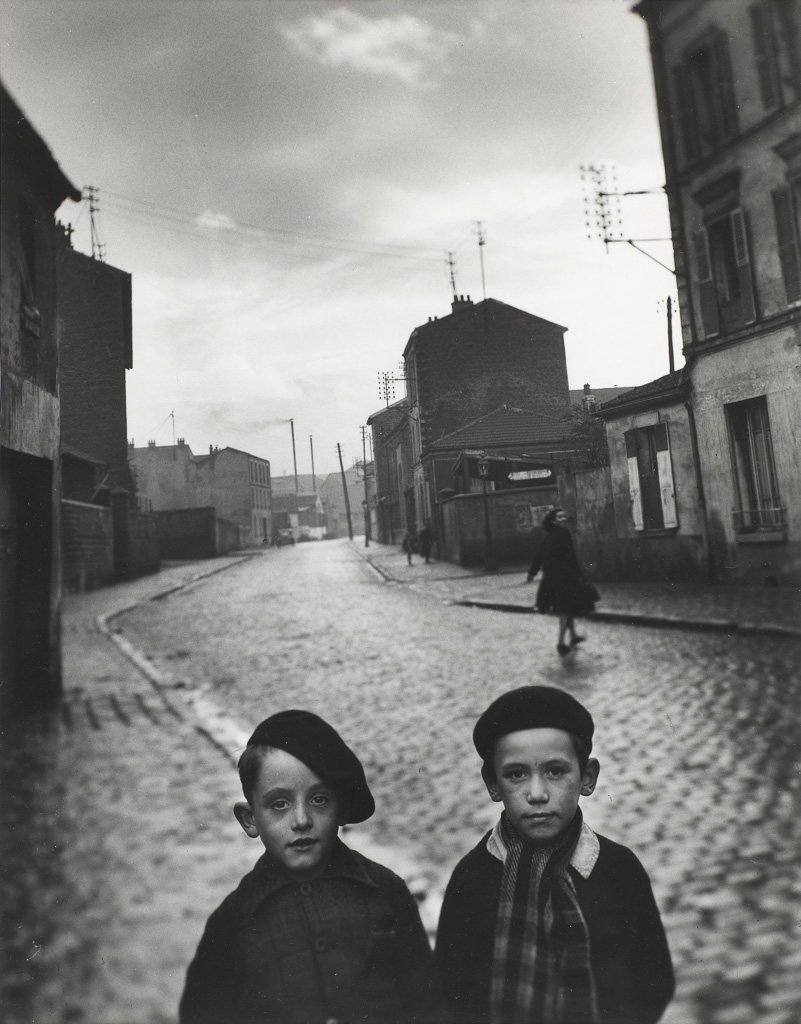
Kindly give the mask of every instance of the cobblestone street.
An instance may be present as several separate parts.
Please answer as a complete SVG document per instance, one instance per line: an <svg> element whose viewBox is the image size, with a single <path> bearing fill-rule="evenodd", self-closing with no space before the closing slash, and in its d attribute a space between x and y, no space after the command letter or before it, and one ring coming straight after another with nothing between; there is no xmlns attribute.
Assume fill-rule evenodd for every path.
<svg viewBox="0 0 801 1024"><path fill-rule="evenodd" d="M754 601L747 614L787 630L774 635L722 627L743 609L717 609L718 624L692 630L601 621L586 622L587 642L564 663L557 656L555 620L459 604L468 597L533 603L535 589L522 587L520 577L478 578L448 565L415 566L408 573L394 550L336 542L267 550L247 559L202 563L206 579L194 579L200 565L175 567L155 579L69 599L65 621L66 696L59 714L34 717L4 749L3 853L10 866L4 884L5 1006L10 1021L148 1022L173 1020L184 971L208 914L258 855L230 814L238 784L229 754L258 720L284 707L306 707L328 719L361 756L376 799L376 815L351 833L415 879L430 923L449 871L497 816L480 779L470 731L477 716L502 690L532 682L561 685L587 704L595 719L601 782L583 809L591 826L634 849L652 876L677 968L678 995L663 1019L669 1024L791 1024L801 1016L801 806L801 683L801 641L791 633L796 611L772 612ZM689 595L672 594L674 615L703 616ZM129 609L108 620L118 643L97 633L94 619ZM121 653L120 645L143 664L155 686Z"/></svg>

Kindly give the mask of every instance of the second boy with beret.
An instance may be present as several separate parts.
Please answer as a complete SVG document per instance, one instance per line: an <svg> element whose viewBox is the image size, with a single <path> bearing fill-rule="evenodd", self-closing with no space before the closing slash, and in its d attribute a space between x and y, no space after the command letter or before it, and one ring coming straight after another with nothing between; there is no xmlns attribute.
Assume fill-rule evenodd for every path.
<svg viewBox="0 0 801 1024"><path fill-rule="evenodd" d="M594 724L588 711L568 693L551 687L529 686L503 694L479 718L472 738L483 761L482 775L491 799L504 805L500 821L455 868L445 895L437 937L436 954L443 986L458 1024L656 1024L673 994L673 971L664 931L646 872L631 850L594 833L583 821L578 798L593 794L599 771L598 761L590 757Z"/></svg>

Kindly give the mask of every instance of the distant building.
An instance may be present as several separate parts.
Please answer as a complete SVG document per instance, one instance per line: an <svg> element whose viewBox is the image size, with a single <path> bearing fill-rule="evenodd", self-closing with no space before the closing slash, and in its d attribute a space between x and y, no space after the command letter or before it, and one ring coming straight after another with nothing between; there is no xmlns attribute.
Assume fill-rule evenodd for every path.
<svg viewBox="0 0 801 1024"><path fill-rule="evenodd" d="M619 397L632 390L634 386L624 387L591 388L589 384L585 384L581 390L572 389L569 391L570 403L573 408L579 408L591 413L603 404Z"/></svg>
<svg viewBox="0 0 801 1024"><path fill-rule="evenodd" d="M81 194L63 173L45 143L4 87L0 85L0 640L0 711L11 712L40 703L60 691L60 504L59 299L55 266L57 242L55 212L65 199L80 200Z"/></svg>
<svg viewBox="0 0 801 1024"><path fill-rule="evenodd" d="M320 489L320 496L325 514L327 537L332 538L348 537L348 518L341 473L335 472L327 476ZM361 535L365 534L365 498L364 465L360 462L345 471L345 475L353 535ZM369 510L373 510L375 505L375 486L374 463L367 462L367 487Z"/></svg>
<svg viewBox="0 0 801 1024"><path fill-rule="evenodd" d="M438 482L429 474L427 460L433 446L447 435L505 405L527 410L565 425L565 434L570 432L570 404L564 343L564 327L491 298L475 304L467 297L455 297L450 315L431 319L413 331L403 353L411 429L414 476L414 521L418 528L427 520L437 524Z"/></svg>
<svg viewBox="0 0 801 1024"><path fill-rule="evenodd" d="M414 529L415 519L412 437L412 425L408 412L408 402L405 398L371 415L366 422L371 427L376 477L376 501L377 539L382 543L399 544L408 529Z"/></svg>
<svg viewBox="0 0 801 1024"><path fill-rule="evenodd" d="M661 0L640 0L635 9L648 24L663 151L685 354L688 373L688 423L697 447L701 518L698 527L708 554L710 575L716 580L797 581L801 578L801 281L801 5L783 0L701 0L666 3Z"/></svg>
<svg viewBox="0 0 801 1024"><path fill-rule="evenodd" d="M218 517L241 528L242 544L259 544L272 538L272 512L270 462L229 446L222 449L211 447L208 455L195 456L182 438L173 446L156 446L153 441L143 448L128 447L128 456L135 478L136 489L141 504L154 511L208 507L214 507Z"/></svg>

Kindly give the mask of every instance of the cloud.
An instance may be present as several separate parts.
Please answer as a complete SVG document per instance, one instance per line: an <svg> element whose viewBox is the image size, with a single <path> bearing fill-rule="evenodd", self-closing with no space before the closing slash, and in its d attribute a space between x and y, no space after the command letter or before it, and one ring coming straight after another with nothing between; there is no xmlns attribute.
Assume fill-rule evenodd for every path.
<svg viewBox="0 0 801 1024"><path fill-rule="evenodd" d="M343 6L320 16L310 16L280 27L281 33L301 54L325 66L344 67L373 74L393 77L410 86L429 87L435 84L425 76L431 64L441 64L461 41L459 34L451 31L438 30L410 15L379 18L370 18Z"/></svg>
<svg viewBox="0 0 801 1024"><path fill-rule="evenodd" d="M197 227L206 228L212 230L236 230L236 222L227 214L205 210L195 220Z"/></svg>

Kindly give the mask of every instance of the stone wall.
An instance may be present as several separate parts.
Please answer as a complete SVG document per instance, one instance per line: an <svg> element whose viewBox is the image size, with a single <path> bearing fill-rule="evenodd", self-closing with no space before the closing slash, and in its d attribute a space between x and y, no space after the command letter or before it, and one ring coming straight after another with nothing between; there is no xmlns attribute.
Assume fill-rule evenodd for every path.
<svg viewBox="0 0 801 1024"><path fill-rule="evenodd" d="M90 590L109 585L114 581L114 534L111 508L68 500L63 500L62 505L62 579L64 591L72 593Z"/></svg>

